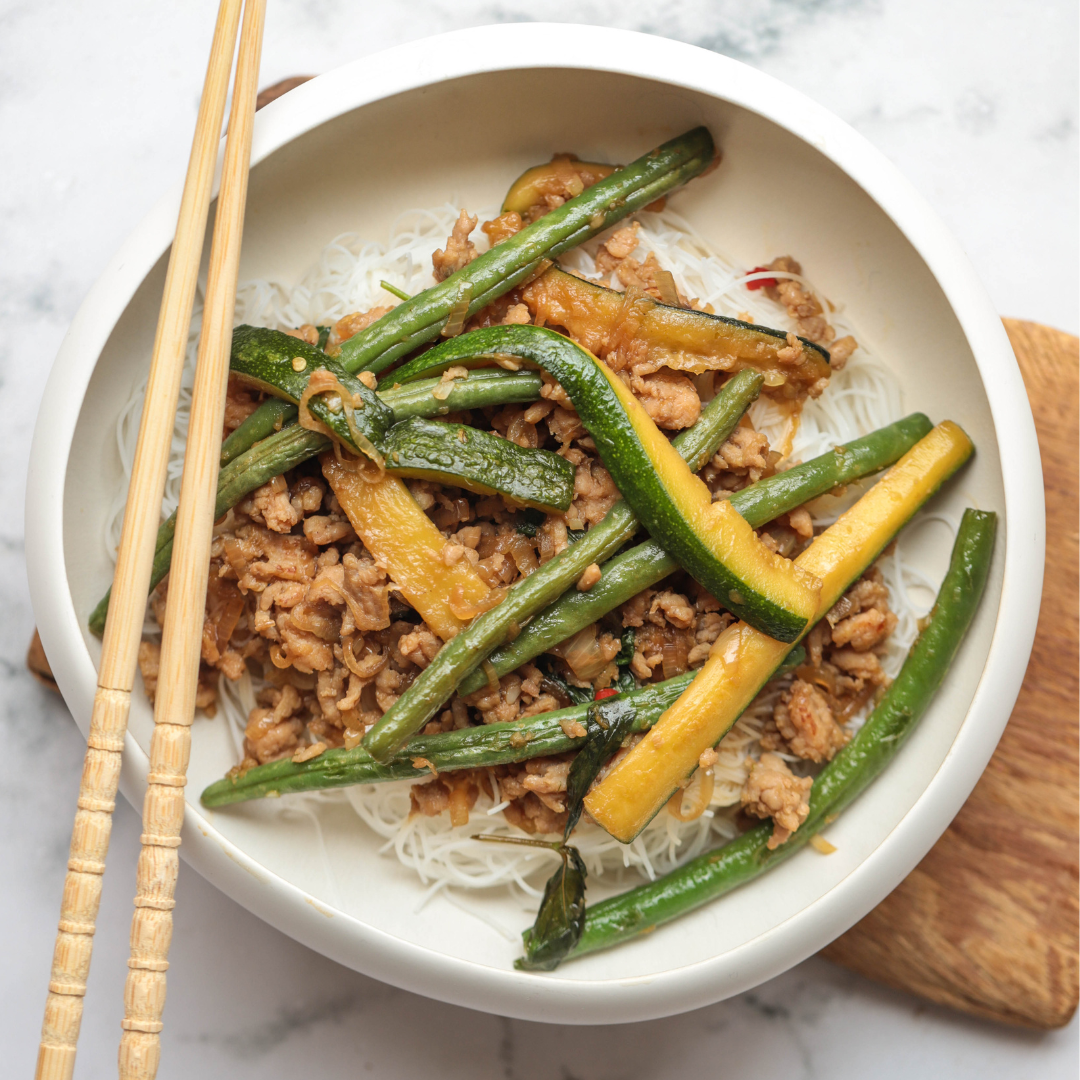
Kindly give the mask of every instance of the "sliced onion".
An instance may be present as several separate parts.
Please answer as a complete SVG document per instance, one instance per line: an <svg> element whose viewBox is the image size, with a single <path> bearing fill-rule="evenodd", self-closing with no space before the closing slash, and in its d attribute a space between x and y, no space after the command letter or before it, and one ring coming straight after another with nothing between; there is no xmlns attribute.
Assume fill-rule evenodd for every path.
<svg viewBox="0 0 1080 1080"><path fill-rule="evenodd" d="M536 448L540 443L535 425L524 420L523 414L519 414L509 424L506 437L511 442L525 448Z"/></svg>
<svg viewBox="0 0 1080 1080"><path fill-rule="evenodd" d="M688 666L689 652L684 634L678 633L673 640L665 640L662 649L662 667L665 680L672 678L686 671Z"/></svg>
<svg viewBox="0 0 1080 1080"><path fill-rule="evenodd" d="M357 661L354 651L355 638L349 637L343 643L342 649L344 662L350 671L361 679L371 679L385 667L388 660L388 653L370 652L361 659Z"/></svg>
<svg viewBox="0 0 1080 1080"><path fill-rule="evenodd" d="M687 822L697 820L708 807L712 799L715 783L712 768L703 770L699 768L688 789L678 789L666 805L670 814L680 821ZM688 794L692 795L692 801L688 807L684 799Z"/></svg>
<svg viewBox="0 0 1080 1080"><path fill-rule="evenodd" d="M314 417L310 411L309 402L312 397L327 393L333 393L339 398L344 410L347 425L355 446L375 465L376 475L368 479L380 479L385 469L385 461L374 445L358 428L355 422L356 399L340 382L334 374L324 369L319 369L311 375L299 402L299 422L302 427L325 435L333 441L338 459L344 467L357 471L357 467L337 451L341 437L325 424Z"/></svg>
<svg viewBox="0 0 1080 1080"><path fill-rule="evenodd" d="M681 306L677 290L672 273L666 270L660 270L655 272L656 287L660 294L660 299L664 304L677 307Z"/></svg>
<svg viewBox="0 0 1080 1080"><path fill-rule="evenodd" d="M452 338L460 335L465 325L471 300L471 287L464 285L457 300L451 309L446 322L441 332L441 336L445 338Z"/></svg>
<svg viewBox="0 0 1080 1080"><path fill-rule="evenodd" d="M537 569L540 564L535 549L525 536L517 532L509 546L509 553L522 576L527 576Z"/></svg>
<svg viewBox="0 0 1080 1080"><path fill-rule="evenodd" d="M584 628L572 637L554 647L550 651L562 657L578 679L589 683L606 668L610 658L605 656L599 643L596 623Z"/></svg>

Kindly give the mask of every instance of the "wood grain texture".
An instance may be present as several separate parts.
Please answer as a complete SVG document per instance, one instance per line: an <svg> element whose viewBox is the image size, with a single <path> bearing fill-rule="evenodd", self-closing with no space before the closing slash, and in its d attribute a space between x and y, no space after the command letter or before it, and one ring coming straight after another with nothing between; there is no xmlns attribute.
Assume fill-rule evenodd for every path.
<svg viewBox="0 0 1080 1080"><path fill-rule="evenodd" d="M244 220L258 75L265 18L265 0L244 0L244 11L203 308L186 443L154 707L154 722L138 864L118 1065L119 1080L154 1080L160 1061L162 1024L185 801L184 796L201 652L205 608L239 262Z"/></svg>
<svg viewBox="0 0 1080 1080"><path fill-rule="evenodd" d="M98 680L78 800L35 1076L40 1080L69 1080L73 1073L96 922L126 730L177 403L192 312L240 8L240 0L221 0L167 272L131 475L99 667Z"/></svg>
<svg viewBox="0 0 1080 1080"><path fill-rule="evenodd" d="M1005 733L980 782L946 833L908 878L870 914L822 952L824 956L880 982L984 1018L1046 1030L1068 1023L1078 1004L1078 917L1078 664L1078 338L1037 324L1005 319L1032 405L1042 454L1047 510L1047 560L1038 630L1023 687Z"/></svg>

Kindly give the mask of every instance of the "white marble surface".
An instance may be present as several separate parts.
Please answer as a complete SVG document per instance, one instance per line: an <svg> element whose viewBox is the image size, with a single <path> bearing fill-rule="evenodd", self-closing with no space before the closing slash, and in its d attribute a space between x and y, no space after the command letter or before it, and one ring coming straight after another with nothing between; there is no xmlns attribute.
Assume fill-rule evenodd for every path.
<svg viewBox="0 0 1080 1080"><path fill-rule="evenodd" d="M1 0L0 19L0 423L7 466L0 480L0 599L0 715L6 752L0 759L0 815L8 821L0 891L0 1049L4 1075L29 1076L34 1059L83 744L62 703L27 677L22 663L33 623L22 564L22 506L27 449L44 375L76 306L117 246L185 165L214 8L212 0L173 5L104 0L96 4ZM161 1076L221 1078L352 1075L651 1080L660 1077L906 1078L915 1075L1054 1080L1078 1075L1077 1026L1047 1036L1013 1031L966 1019L880 988L815 959L751 993L686 1016L618 1029L553 1028L477 1014L387 988L304 949L243 911L185 867L180 880ZM964 243L1002 313L1077 330L1077 12L1069 0L766 0L671 0L663 5L611 0L549 0L542 17L644 29L729 53L793 84L844 117L891 157L931 201ZM263 83L299 72L316 72L407 39L462 26L537 17L537 4L501 0L398 4L351 0L272 0L268 21ZM138 831L137 815L124 802L118 807L77 1072L81 1079L114 1075Z"/></svg>

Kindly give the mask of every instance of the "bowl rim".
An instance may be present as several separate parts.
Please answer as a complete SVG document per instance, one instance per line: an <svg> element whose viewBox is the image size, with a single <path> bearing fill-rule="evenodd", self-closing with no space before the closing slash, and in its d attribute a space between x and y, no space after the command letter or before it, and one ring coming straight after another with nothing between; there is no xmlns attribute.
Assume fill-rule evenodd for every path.
<svg viewBox="0 0 1080 1080"><path fill-rule="evenodd" d="M554 980L447 956L379 930L328 906L263 867L218 832L199 806L187 801L181 855L222 891L289 936L370 976L420 994L494 1013L547 1022L594 1024L653 1019L710 1004L768 980L817 951L867 913L911 871L944 831L974 786L998 743L1022 682L1036 627L1043 572L1044 510L1039 449L1023 381L999 317L967 257L937 214L880 151L828 110L782 82L734 60L694 46L631 31L576 25L531 23L476 27L410 42L341 66L298 87L258 113L251 156L253 165L310 129L368 103L461 77L518 69L582 69L637 77L720 98L765 118L816 148L868 194L914 247L947 297L981 371L997 437L1011 452L1002 465L1007 541L1000 604L987 659L966 717L940 767L902 820L849 875L794 916L724 954L653 975L617 980ZM26 560L33 609L61 691L85 735L98 678L68 590L63 545L63 499L45 493L63 491L71 445L86 389L109 335L140 284L171 243L182 188L179 184L154 206L115 255L80 306L51 369L32 442L26 501ZM133 806L141 807L149 759L127 733L120 788ZM341 957L342 919L355 943L347 960Z"/></svg>

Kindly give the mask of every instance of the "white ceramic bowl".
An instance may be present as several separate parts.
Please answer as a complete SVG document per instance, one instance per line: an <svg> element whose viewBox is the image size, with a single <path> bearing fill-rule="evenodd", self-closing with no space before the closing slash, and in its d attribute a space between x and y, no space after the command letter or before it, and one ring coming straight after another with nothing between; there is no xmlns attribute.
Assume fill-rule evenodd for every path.
<svg viewBox="0 0 1080 1080"><path fill-rule="evenodd" d="M839 851L825 859L808 850L756 882L649 937L538 977L511 970L518 947L444 899L415 914L421 889L347 808L328 808L321 819L334 875L319 856L311 820L262 802L211 813L197 805L197 793L234 763L221 723L196 723L182 855L189 863L240 903L283 931L344 964L412 991L509 1016L574 1023L622 1022L676 1013L745 990L807 957L854 923L896 886L938 838L973 787L995 746L1021 683L1036 623L1043 562L1043 496L1037 444L1023 385L1001 323L966 258L937 217L883 156L837 118L786 86L732 60L686 45L622 31L530 24L469 30L402 46L323 75L270 106L257 117L241 276L294 280L329 239L346 229L380 239L397 211L458 196L466 206L489 205L520 170L566 147L599 160L626 160L697 124L707 124L725 154L722 168L677 196L679 211L749 266L774 253L795 252L827 295L843 298L864 340L896 370L905 391L905 408L960 422L979 447L975 460L938 500L949 513L971 504L1002 513L999 540L987 594L953 669L922 725L891 767L829 831ZM180 188L153 209L114 259L81 308L52 369L32 453L27 502L27 560L37 624L65 699L83 730L89 722L99 645L85 630L86 617L112 577L102 535L105 512L122 479L113 430L120 406L148 363ZM141 807L152 718L140 688L133 707L121 783L125 796ZM939 576L947 558L939 542L926 567ZM504 922L521 927L521 913L509 908Z"/></svg>

